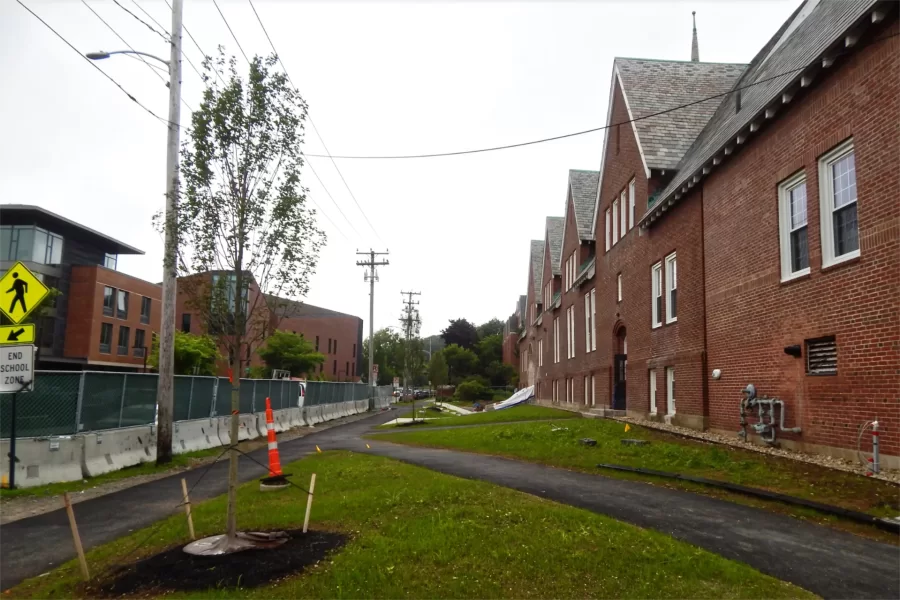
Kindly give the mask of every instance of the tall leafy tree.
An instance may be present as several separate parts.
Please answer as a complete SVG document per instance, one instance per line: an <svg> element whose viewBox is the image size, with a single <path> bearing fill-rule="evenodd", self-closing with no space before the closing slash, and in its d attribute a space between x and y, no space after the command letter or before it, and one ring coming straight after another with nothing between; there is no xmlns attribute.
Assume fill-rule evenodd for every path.
<svg viewBox="0 0 900 600"><path fill-rule="evenodd" d="M299 301L307 292L325 236L316 224L314 212L306 206L306 190L301 183L303 128L307 107L297 91L290 85L284 73L276 71L277 56L253 57L246 79L238 73L234 56L227 60L220 47L218 60L205 59L206 85L199 107L193 112L181 154L182 191L177 201L175 229L178 233L179 269L189 278L178 284L192 300L192 305L228 355L232 376L232 406L231 439L237 439L241 363L250 359L253 348L273 330L273 311L267 305L267 293ZM238 452L232 449L229 470L227 540L233 541L236 531L236 495ZM221 85L215 72L223 74Z"/></svg>
<svg viewBox="0 0 900 600"><path fill-rule="evenodd" d="M316 367L325 361L325 356L316 351L313 343L306 340L304 336L284 331L276 330L257 351L270 371L274 369L289 370L292 376L298 377L304 374L312 373Z"/></svg>
<svg viewBox="0 0 900 600"><path fill-rule="evenodd" d="M474 347L478 340L478 334L475 327L471 323L464 319L458 319L454 320L450 320L448 327L441 332L441 336L448 347L451 343L457 345L463 348L470 349Z"/></svg>
<svg viewBox="0 0 900 600"><path fill-rule="evenodd" d="M404 341L396 331L386 328L374 332L375 346L375 363L379 368L377 385L389 385L393 383L393 378L401 376L403 371ZM369 373L368 361L370 340L368 338L363 341L363 373Z"/></svg>
<svg viewBox="0 0 900 600"><path fill-rule="evenodd" d="M428 366L428 377L433 387L437 388L448 383L448 366L443 354L443 351L438 351L433 354Z"/></svg>
<svg viewBox="0 0 900 600"><path fill-rule="evenodd" d="M444 359L449 367L449 383L457 382L471 375L476 374L478 366L478 356L471 350L459 346L455 344L451 344L446 347L442 351Z"/></svg>
<svg viewBox="0 0 900 600"><path fill-rule="evenodd" d="M479 339L483 339L489 336L500 334L502 334L504 327L504 323L496 318L494 318L489 321L481 325L477 326L476 330L478 334Z"/></svg>
<svg viewBox="0 0 900 600"><path fill-rule="evenodd" d="M217 363L222 358L218 351L216 340L207 335L196 335L176 330L174 340L174 374L189 375L216 376L217 372ZM154 370L158 369L159 361L159 338L154 334L148 363Z"/></svg>

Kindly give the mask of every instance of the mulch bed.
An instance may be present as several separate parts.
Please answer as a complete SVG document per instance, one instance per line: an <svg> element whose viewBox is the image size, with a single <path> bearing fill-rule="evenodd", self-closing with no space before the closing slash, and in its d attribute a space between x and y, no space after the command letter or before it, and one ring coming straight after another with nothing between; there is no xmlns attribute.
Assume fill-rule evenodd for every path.
<svg viewBox="0 0 900 600"><path fill-rule="evenodd" d="M117 569L106 582L88 587L86 594L92 597L119 597L127 595L145 595L149 592L183 591L230 588L234 587L249 588L265 585L288 576L299 574L307 567L323 559L332 551L343 546L350 539L346 535L330 532L293 530L287 532L290 538L286 543L274 549L250 550L219 556L198 556L185 553L180 545L130 565Z"/></svg>

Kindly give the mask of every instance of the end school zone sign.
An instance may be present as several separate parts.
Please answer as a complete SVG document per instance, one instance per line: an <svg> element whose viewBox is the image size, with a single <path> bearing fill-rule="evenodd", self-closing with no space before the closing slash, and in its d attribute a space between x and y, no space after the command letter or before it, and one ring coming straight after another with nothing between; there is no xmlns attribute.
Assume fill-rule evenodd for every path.
<svg viewBox="0 0 900 600"><path fill-rule="evenodd" d="M18 346L3 346L0 350L0 393L32 392L34 379L33 361L34 355L34 345L20 345Z"/></svg>

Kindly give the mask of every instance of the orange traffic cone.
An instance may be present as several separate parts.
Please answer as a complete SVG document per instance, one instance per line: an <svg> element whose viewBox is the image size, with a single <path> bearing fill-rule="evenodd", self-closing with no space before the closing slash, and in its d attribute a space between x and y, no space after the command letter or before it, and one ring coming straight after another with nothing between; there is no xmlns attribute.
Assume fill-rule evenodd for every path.
<svg viewBox="0 0 900 600"><path fill-rule="evenodd" d="M269 476L261 480L260 485L261 490L283 489L290 484L286 479L286 475L282 472L274 427L274 418L271 406L270 398L266 397L266 423L268 446L269 470Z"/></svg>

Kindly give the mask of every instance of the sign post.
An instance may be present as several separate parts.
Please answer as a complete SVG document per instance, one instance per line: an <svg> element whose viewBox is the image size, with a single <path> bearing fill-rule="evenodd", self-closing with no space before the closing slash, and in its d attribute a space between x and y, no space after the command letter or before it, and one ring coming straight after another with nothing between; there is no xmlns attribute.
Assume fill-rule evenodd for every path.
<svg viewBox="0 0 900 600"><path fill-rule="evenodd" d="M50 290L23 263L17 262L0 279L0 312L12 322L11 326L0 326L0 393L12 393L11 412L9 466L9 489L15 489L16 439L16 413L18 392L32 392L34 381L34 355L35 329L34 324L20 324L32 311L36 309L48 294Z"/></svg>

